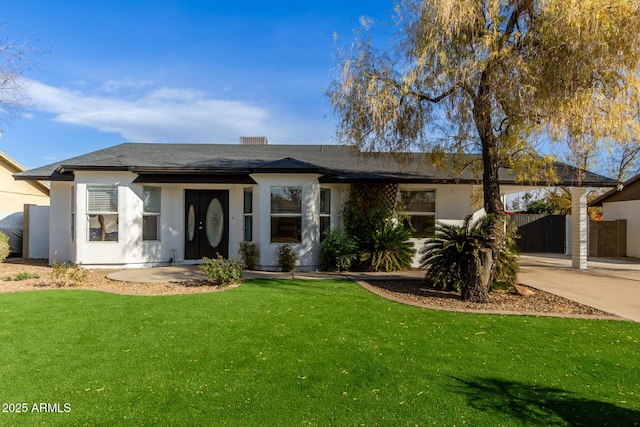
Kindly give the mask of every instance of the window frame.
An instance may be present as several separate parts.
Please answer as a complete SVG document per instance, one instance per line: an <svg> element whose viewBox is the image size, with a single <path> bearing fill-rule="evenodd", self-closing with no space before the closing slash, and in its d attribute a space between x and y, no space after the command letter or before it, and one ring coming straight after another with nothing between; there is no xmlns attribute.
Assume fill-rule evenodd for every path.
<svg viewBox="0 0 640 427"><path fill-rule="evenodd" d="M87 232L86 236L87 242L119 242L119 188L117 185L105 184L91 184L86 186L86 206ZM92 216L97 218L99 222L102 216L102 222L104 222L106 227L105 217L109 217L108 220L113 222L113 217L115 217L116 228L115 235L115 239L111 238L99 239L92 238L91 225ZM106 209L93 209L96 207L91 204L97 205L101 202L98 200L92 200L92 191L102 190L106 190L110 190L109 201L110 208ZM109 234L104 230L105 237ZM107 206L106 202L103 206Z"/></svg>
<svg viewBox="0 0 640 427"><path fill-rule="evenodd" d="M402 204L403 211L399 213L404 217L404 221L408 221L412 229L412 238L417 239L427 239L435 237L435 229L428 233L427 234L423 228L422 232L416 230L413 226L412 217L416 217L433 218L433 225L435 226L436 222L437 204L437 194L435 189L400 188L398 191L398 195L399 199ZM409 210L405 210L409 207L404 204L403 193L432 193L433 203L433 211Z"/></svg>
<svg viewBox="0 0 640 427"><path fill-rule="evenodd" d="M302 186L296 185L292 185L288 186L270 186L270 243L281 244L289 243L290 244L297 244L302 243L302 201L303 197ZM299 200L291 200L290 202L297 205L295 210L279 212L274 212L274 191L278 189L297 189L299 196ZM276 236L274 240L274 229L280 228L276 225L281 219L294 221L293 225L295 237L285 236Z"/></svg>
<svg viewBox="0 0 640 427"><path fill-rule="evenodd" d="M245 187L243 190L243 241L252 242L253 240L253 187ZM249 199L250 203L246 203Z"/></svg>
<svg viewBox="0 0 640 427"><path fill-rule="evenodd" d="M321 243L324 239L326 231L331 230L331 189L329 188L321 187L319 197L319 240ZM324 199L325 203L323 205L323 194L325 194ZM325 225L325 221L327 222Z"/></svg>
<svg viewBox="0 0 640 427"><path fill-rule="evenodd" d="M161 223L162 201L162 187L147 186L143 186L143 195L142 200L143 204L141 237L143 241L147 241L152 242L161 240ZM152 194L152 192L157 192L158 198L157 205L157 211L148 210L145 201L147 193ZM146 230L145 223L150 217L154 218L156 223L155 238L145 237L145 232Z"/></svg>
<svg viewBox="0 0 640 427"><path fill-rule="evenodd" d="M76 228L75 224L76 210L75 187L74 185L71 185L71 201L70 205L71 211L71 221L70 236L70 240L71 242L75 242L76 236Z"/></svg>

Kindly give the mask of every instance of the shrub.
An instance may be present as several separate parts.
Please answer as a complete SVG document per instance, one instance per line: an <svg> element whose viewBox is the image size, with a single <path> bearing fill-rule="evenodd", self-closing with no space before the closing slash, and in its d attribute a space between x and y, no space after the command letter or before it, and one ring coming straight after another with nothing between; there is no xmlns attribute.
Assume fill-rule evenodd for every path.
<svg viewBox="0 0 640 427"><path fill-rule="evenodd" d="M415 251L413 245L410 241L411 233L402 223L394 224L389 220L376 229L370 230L360 242L361 252L360 258L364 263L365 268L372 271L394 271L410 269Z"/></svg>
<svg viewBox="0 0 640 427"><path fill-rule="evenodd" d="M320 261L322 270L327 271L347 271L358 258L358 246L356 240L345 232L340 230L331 230L326 232L325 236L320 245Z"/></svg>
<svg viewBox="0 0 640 427"><path fill-rule="evenodd" d="M437 223L435 237L423 246L421 253L420 267L426 269L425 279L434 287L446 290L452 290L461 291L465 282L464 272L468 271L474 251L480 244L482 234L476 223L472 224L470 215L465 218L462 226L447 224Z"/></svg>
<svg viewBox="0 0 640 427"><path fill-rule="evenodd" d="M256 244L252 242L243 241L239 243L239 248L238 252L241 258L245 268L249 270L255 270L258 264L259 257L259 253L258 248Z"/></svg>
<svg viewBox="0 0 640 427"><path fill-rule="evenodd" d="M421 250L421 268L427 269L425 278L432 286L446 290L454 290L461 291L466 283L466 273L470 271L473 260L484 239L488 222L486 217L475 222L471 222L471 215L468 215L461 226L438 223L436 227L436 233L435 238L425 244ZM494 275L494 285L499 284L511 286L516 283L518 268L516 261L518 250L515 243L517 238L513 228L507 231L503 249L499 258L496 262L496 271Z"/></svg>
<svg viewBox="0 0 640 427"><path fill-rule="evenodd" d="M22 273L19 273L14 276L7 276L2 280L7 281L19 281L31 279L36 279L40 277L38 274L25 272L20 272Z"/></svg>
<svg viewBox="0 0 640 427"><path fill-rule="evenodd" d="M502 248L499 259L497 260L496 269L492 286L497 287L502 287L513 288L513 286L517 284L517 276L519 272L519 267L517 263L517 259L520 253L520 250L517 245L517 240L519 237L517 233L517 227L514 221L508 225L503 248Z"/></svg>
<svg viewBox="0 0 640 427"><path fill-rule="evenodd" d="M87 272L76 265L69 265L65 263L59 264L54 260L52 263L52 270L50 277L53 282L52 284L58 287L71 286L75 286L86 281L87 279Z"/></svg>
<svg viewBox="0 0 640 427"><path fill-rule="evenodd" d="M9 244L9 240L8 236L4 233L0 231L0 262L4 262L4 261L9 255L10 251Z"/></svg>
<svg viewBox="0 0 640 427"><path fill-rule="evenodd" d="M291 245L285 244L277 247L276 251L277 253L277 261L281 271L286 272L291 272L295 269L298 259Z"/></svg>
<svg viewBox="0 0 640 427"><path fill-rule="evenodd" d="M351 189L345 202L342 212L345 230L348 234L354 237L358 240L364 239L371 231L381 227L391 218L395 217L397 213L394 205L389 202L387 195L390 187L386 184L354 184Z"/></svg>
<svg viewBox="0 0 640 427"><path fill-rule="evenodd" d="M237 283L241 281L242 277L242 266L236 261L232 260L228 260L218 254L216 259L204 257L203 258L204 263L200 265L200 271L206 276L208 280L220 286L226 286L232 283Z"/></svg>

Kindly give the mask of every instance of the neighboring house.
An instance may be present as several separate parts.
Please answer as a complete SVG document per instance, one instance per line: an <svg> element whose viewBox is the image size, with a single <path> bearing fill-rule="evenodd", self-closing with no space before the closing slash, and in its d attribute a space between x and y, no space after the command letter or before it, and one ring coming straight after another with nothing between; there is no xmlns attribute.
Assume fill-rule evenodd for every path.
<svg viewBox="0 0 640 427"><path fill-rule="evenodd" d="M627 220L626 229L627 233L626 240L626 255L632 257L640 257L640 173L621 185L609 191L591 202L589 206L602 206L602 220L606 221Z"/></svg>
<svg viewBox="0 0 640 427"><path fill-rule="evenodd" d="M29 229L24 223L23 218L28 218L32 211L45 209L49 204L49 186L40 180L30 181L14 181L13 174L24 172L25 168L5 154L0 151L0 231L8 236L11 255L16 256L21 255L26 256L34 255L38 257L37 242L30 246L28 242L34 240L48 245L46 238L47 236L37 235L37 231L33 234L29 235ZM39 206L29 206L26 210L24 205L41 205ZM29 249L36 249L32 254Z"/></svg>
<svg viewBox="0 0 640 427"><path fill-rule="evenodd" d="M14 175L19 180L51 180L50 237L49 261L67 261L87 266L120 266L133 267L195 262L204 256L213 257L218 253L226 257L235 257L241 240L252 241L259 245L261 269L272 270L277 268L275 248L280 244L291 243L299 258L299 270L308 270L318 268L318 250L322 232L328 228L341 227L341 210L352 184L386 183L410 205L409 214L418 235L435 222L461 222L466 215L478 212L479 179L468 171L458 177L446 171L434 170L425 154L414 154L397 163L389 154L363 155L351 147L331 145L265 145L159 144L126 143ZM559 185L577 186L577 169L557 163L556 172L560 179ZM509 170L501 170L502 189L506 194L533 188L518 184ZM582 186L613 186L617 181L586 172L582 178ZM417 247L423 239L416 239Z"/></svg>
<svg viewBox="0 0 640 427"><path fill-rule="evenodd" d="M24 204L49 205L49 186L40 180L30 181L15 181L13 175L17 173L24 172L25 168L5 154L0 151L0 217L13 212L23 212Z"/></svg>

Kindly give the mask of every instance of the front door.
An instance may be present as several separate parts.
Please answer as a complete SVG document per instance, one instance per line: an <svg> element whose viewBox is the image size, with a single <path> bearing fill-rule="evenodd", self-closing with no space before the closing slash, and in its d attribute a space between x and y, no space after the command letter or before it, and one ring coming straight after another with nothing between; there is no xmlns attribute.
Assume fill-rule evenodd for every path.
<svg viewBox="0 0 640 427"><path fill-rule="evenodd" d="M228 209L229 194L228 190L185 190L185 259L199 259L203 257L214 258L219 254L228 259L229 224Z"/></svg>

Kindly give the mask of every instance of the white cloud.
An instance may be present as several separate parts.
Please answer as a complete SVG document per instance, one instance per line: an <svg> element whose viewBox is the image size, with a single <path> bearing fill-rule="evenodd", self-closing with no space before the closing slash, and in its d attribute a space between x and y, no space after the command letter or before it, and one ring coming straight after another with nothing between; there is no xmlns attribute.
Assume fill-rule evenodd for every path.
<svg viewBox="0 0 640 427"><path fill-rule="evenodd" d="M30 81L30 93L34 109L52 114L55 121L95 129L102 132L111 132L121 135L125 141L146 142L192 142L235 143L240 135L265 135L270 141L288 143L294 129L300 127L301 123L292 123L293 128L279 121L281 116L261 106L239 101L214 99L207 97L206 93L189 89L161 87L152 89L147 81L140 84L126 80L122 82L106 82L101 90L110 92L105 95L91 95L77 89L72 90L50 86L37 81ZM146 86L146 90L123 98L111 92L134 86L139 90Z"/></svg>
<svg viewBox="0 0 640 427"><path fill-rule="evenodd" d="M153 85L153 81L137 81L127 77L123 79L119 80L110 80L104 83L101 88L104 92L110 93L117 92L123 90L134 90L149 87Z"/></svg>

